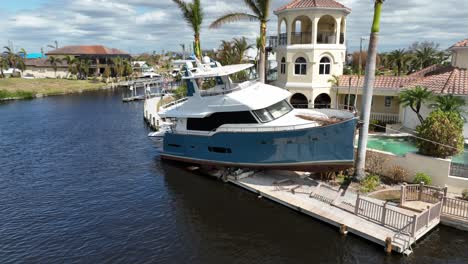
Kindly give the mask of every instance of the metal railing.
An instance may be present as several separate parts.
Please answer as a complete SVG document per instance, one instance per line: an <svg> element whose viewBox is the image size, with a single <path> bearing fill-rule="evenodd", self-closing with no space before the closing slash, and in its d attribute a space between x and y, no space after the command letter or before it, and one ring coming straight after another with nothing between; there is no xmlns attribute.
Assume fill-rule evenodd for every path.
<svg viewBox="0 0 468 264"><path fill-rule="evenodd" d="M421 201L434 204L442 200L442 199L446 194L447 190L444 188L437 187L424 185L424 182L419 184L403 184L401 187L401 191L400 204L402 205L408 201Z"/></svg>
<svg viewBox="0 0 468 264"><path fill-rule="evenodd" d="M433 221L439 221L442 210L442 201L427 207L427 209L420 213L413 215L409 215L390 208L388 206L386 201L383 205L363 199L358 193L355 208L355 214L375 221L381 224L381 225L396 229L399 232L409 233L414 238L419 231L427 228L435 222Z"/></svg>
<svg viewBox="0 0 468 264"><path fill-rule="evenodd" d="M450 168L450 175L453 176L459 177L468 178L468 165L457 163L452 162Z"/></svg>
<svg viewBox="0 0 468 264"><path fill-rule="evenodd" d="M320 44L336 44L336 35L335 33L325 32L318 32L317 39L317 43Z"/></svg>
<svg viewBox="0 0 468 264"><path fill-rule="evenodd" d="M278 35L279 39L278 37L278 44L279 46L283 46L288 44L287 33L282 33Z"/></svg>
<svg viewBox="0 0 468 264"><path fill-rule="evenodd" d="M211 96L222 95L227 94L244 89L248 87L250 87L256 83L259 83L256 81L246 81L236 85L229 89L224 89L220 91L201 90L199 94L203 97Z"/></svg>
<svg viewBox="0 0 468 264"><path fill-rule="evenodd" d="M410 185L402 184L401 190L400 205L404 205L405 202L412 201L421 201L434 204L441 204L441 214L447 216L456 217L468 220L468 201L457 199L447 197L447 187L443 188L425 185L423 183L419 184L414 184Z"/></svg>
<svg viewBox="0 0 468 264"><path fill-rule="evenodd" d="M311 32L291 32L291 43L292 45L297 44L310 44L312 43L312 39Z"/></svg>
<svg viewBox="0 0 468 264"><path fill-rule="evenodd" d="M406 232L411 234L415 233L413 231L414 225L412 224L415 220L416 216L404 214L388 207L388 202L385 202L383 205L363 199L359 194L356 200L355 210L355 214L375 221L385 226L390 227L402 232Z"/></svg>
<svg viewBox="0 0 468 264"><path fill-rule="evenodd" d="M447 197L443 197L443 204L442 213L445 215L459 217L468 220L468 201L461 200L459 199L455 199Z"/></svg>

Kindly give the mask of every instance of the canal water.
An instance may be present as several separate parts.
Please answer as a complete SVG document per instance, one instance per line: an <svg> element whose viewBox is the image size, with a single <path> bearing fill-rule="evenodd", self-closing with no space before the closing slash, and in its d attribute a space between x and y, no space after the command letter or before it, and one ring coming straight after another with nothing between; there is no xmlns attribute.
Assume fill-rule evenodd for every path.
<svg viewBox="0 0 468 264"><path fill-rule="evenodd" d="M189 172L178 164L161 162L155 149L147 138L148 129L143 122L142 103L122 104L120 91L102 91L81 94L5 103L0 103L0 263L468 263L468 233L440 226L419 243L410 257L404 257L394 254L386 256L381 247L354 236L341 237L336 228L297 213L239 188L208 177Z"/></svg>

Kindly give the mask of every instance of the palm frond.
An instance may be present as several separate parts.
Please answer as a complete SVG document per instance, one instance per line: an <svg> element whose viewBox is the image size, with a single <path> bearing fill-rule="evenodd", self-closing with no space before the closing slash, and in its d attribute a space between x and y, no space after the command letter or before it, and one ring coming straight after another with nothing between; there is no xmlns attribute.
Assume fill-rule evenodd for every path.
<svg viewBox="0 0 468 264"><path fill-rule="evenodd" d="M211 29L218 28L222 25L228 23L234 22L236 21L243 20L258 21L260 17L251 14L243 13L229 13L222 16L213 22L211 23L210 27Z"/></svg>
<svg viewBox="0 0 468 264"><path fill-rule="evenodd" d="M261 10L258 4L259 1L257 0L244 0L245 4L249 7L251 11L259 17L262 15Z"/></svg>

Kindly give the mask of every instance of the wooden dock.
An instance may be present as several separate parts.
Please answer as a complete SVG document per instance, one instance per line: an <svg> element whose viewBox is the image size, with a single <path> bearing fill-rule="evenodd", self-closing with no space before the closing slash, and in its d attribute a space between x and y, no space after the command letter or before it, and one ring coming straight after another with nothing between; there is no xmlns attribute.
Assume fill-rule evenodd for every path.
<svg viewBox="0 0 468 264"><path fill-rule="evenodd" d="M246 189L266 198L337 227L345 234L349 232L385 247L387 251L394 251L408 255L412 253L411 245L440 223L441 204L436 204L426 211L419 213L394 206L375 199L360 196L354 193L343 193L336 188L331 187L300 174L291 172L268 171L258 173L248 176L227 176L226 180L236 185Z"/></svg>

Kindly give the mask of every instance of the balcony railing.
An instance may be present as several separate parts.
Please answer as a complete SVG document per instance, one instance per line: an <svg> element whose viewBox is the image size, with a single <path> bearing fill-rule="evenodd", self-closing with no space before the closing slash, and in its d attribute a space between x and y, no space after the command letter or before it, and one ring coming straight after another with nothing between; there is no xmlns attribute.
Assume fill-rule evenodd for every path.
<svg viewBox="0 0 468 264"><path fill-rule="evenodd" d="M398 123L400 122L400 118L399 114L391 113L383 113L371 112L370 120L375 120L386 123L394 123L392 124Z"/></svg>
<svg viewBox="0 0 468 264"><path fill-rule="evenodd" d="M331 32L318 32L317 39L317 43L320 44L336 44L336 34Z"/></svg>
<svg viewBox="0 0 468 264"><path fill-rule="evenodd" d="M287 45L287 33L283 33L276 36L268 36L268 47L271 48L275 48L279 46L283 46Z"/></svg>
<svg viewBox="0 0 468 264"><path fill-rule="evenodd" d="M311 44L312 42L311 32L292 32L291 35L291 44Z"/></svg>
<svg viewBox="0 0 468 264"><path fill-rule="evenodd" d="M340 44L344 44L345 40L344 37L344 33L340 33Z"/></svg>

